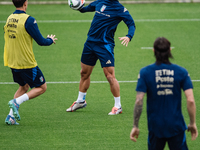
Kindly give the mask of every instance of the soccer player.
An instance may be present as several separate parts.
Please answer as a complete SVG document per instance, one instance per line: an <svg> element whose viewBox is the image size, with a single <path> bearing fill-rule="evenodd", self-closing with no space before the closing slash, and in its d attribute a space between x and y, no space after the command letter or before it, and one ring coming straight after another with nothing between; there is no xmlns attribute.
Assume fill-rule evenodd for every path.
<svg viewBox="0 0 200 150"><path fill-rule="evenodd" d="M145 67L141 69L138 77L138 81L136 89L137 92L135 105L134 110L134 121L133 128L130 134L130 139L135 142L139 135L139 130L138 125L143 105L143 99L146 92L147 94L147 109L148 129L149 133L148 138L148 150L163 150L167 141L170 150L187 150L186 138L185 131L186 129L191 132L192 140L194 140L197 138L198 134L196 123L196 109L195 102L193 94L193 86L190 78L188 73L186 69L170 62L168 58L173 58L170 47L170 43L165 37L160 37L155 40L154 45L154 55L156 59L155 63ZM187 108L190 120L188 127L185 124L181 109L181 88L184 92L187 100Z"/></svg>
<svg viewBox="0 0 200 150"><path fill-rule="evenodd" d="M58 39L53 35L48 35L46 39L42 36L39 30L35 19L27 14L26 15L26 11L28 4L28 0L11 0L16 8L15 12L9 16L4 27L4 37L5 41L4 52L4 66L10 67L13 75L14 82L18 83L19 87L14 96L14 99L10 100L8 104L10 108L10 111L6 118L5 123L9 125L14 125L18 124L15 120L20 120L20 116L18 111L19 105L28 100L36 97L42 94L46 91L47 87L44 76L38 66L33 53L32 44L33 39L40 45L48 46L56 42L54 41ZM30 86L32 89L28 92L27 92Z"/></svg>
<svg viewBox="0 0 200 150"><path fill-rule="evenodd" d="M89 30L87 39L84 45L81 60L81 77L79 87L79 92L77 100L65 111L72 112L78 109L85 107L87 104L85 100L87 91L90 85L90 76L92 72L97 60L99 59L105 75L110 85L110 89L114 97L115 103L113 108L109 115L114 115L122 113L122 110L120 96L120 89L118 81L115 77L114 62L115 61L114 56L114 45L115 47L114 36L115 32L119 23L122 21L127 25L128 29L128 34L123 37L118 37L122 44L128 46L128 44L131 40L134 34L135 30L135 24L133 19L128 11L125 7L120 4L118 0L98 0L91 3L87 6L78 10L82 13L89 12L95 12L95 14Z"/></svg>

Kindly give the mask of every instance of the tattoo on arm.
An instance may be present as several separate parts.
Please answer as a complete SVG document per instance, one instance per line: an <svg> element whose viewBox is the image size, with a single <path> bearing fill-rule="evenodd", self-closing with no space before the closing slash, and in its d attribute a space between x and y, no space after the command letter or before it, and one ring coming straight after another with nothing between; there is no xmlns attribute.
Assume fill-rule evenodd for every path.
<svg viewBox="0 0 200 150"><path fill-rule="evenodd" d="M138 128L138 125L140 117L142 112L143 104L143 100L145 93L143 92L137 92L135 105L134 110L134 116L133 114L134 118L134 122L133 126Z"/></svg>

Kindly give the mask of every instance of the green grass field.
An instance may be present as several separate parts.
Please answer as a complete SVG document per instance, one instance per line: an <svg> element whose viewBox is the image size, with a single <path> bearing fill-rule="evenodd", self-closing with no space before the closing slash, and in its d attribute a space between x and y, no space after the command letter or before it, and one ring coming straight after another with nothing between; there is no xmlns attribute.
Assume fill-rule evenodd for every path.
<svg viewBox="0 0 200 150"><path fill-rule="evenodd" d="M136 91L135 93L136 82L129 81L137 81L137 76L141 68L156 61L151 49L142 49L142 47L152 47L154 40L160 36L164 36L170 40L173 48L172 53L175 58L171 61L184 67L188 70L193 81L197 110L197 125L200 130L200 93L200 68L200 51L200 3L183 3L179 4L139 4L131 5L129 4L123 5L128 9L135 21L136 25L136 30L135 35L128 47L122 46L117 38L127 34L127 27L123 22L119 24L115 36L116 45L115 50L116 77L120 83L123 113L116 116L107 116L114 104L114 100L107 82L99 83L92 83L87 93L86 99L88 106L85 108L72 113L67 113L65 110L77 99L80 76L80 59L83 45L87 37L87 33L90 26L90 20L92 20L94 13L88 13L82 14L76 11L71 10L67 5L29 5L27 13L36 18L40 30L44 37L50 34L55 34L58 39L57 44L47 47L38 46L34 41L33 47L35 56L39 66L43 72L47 82L48 87L46 93L32 100L26 102L21 105L19 110L21 118L20 126L7 126L4 121L9 111L8 101L12 99L14 94L18 87L18 84L7 84L13 82L11 72L9 68L3 66L3 47L4 49L3 27L8 16L15 10L14 6L8 5L0 5L0 55L1 53L0 65L0 149L9 149L30 150L41 149L92 150L147 150L147 124L145 103L139 125L140 129L140 135L136 144L129 139L129 135L132 128L133 118L133 109L135 101ZM107 81L98 61L91 76L91 81ZM196 150L200 148L199 137L195 141L191 141L190 133L186 133L187 137L187 142L190 150ZM186 99L183 93L183 113L187 124L189 123L189 119L186 107ZM86 20L86 22L69 22L69 20ZM168 150L167 146L164 150Z"/></svg>

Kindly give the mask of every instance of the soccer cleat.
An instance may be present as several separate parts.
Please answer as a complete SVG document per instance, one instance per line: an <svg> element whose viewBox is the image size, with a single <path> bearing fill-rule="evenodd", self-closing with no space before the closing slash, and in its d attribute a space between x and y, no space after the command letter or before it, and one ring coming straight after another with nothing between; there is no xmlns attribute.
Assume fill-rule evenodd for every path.
<svg viewBox="0 0 200 150"><path fill-rule="evenodd" d="M115 115L123 113L122 112L122 108L113 107L111 112L107 114L110 115Z"/></svg>
<svg viewBox="0 0 200 150"><path fill-rule="evenodd" d="M76 109L80 109L86 107L87 105L86 101L82 102L76 102L76 101L67 109L65 110L68 112L72 112L78 110Z"/></svg>
<svg viewBox="0 0 200 150"><path fill-rule="evenodd" d="M14 100L10 100L8 104L11 109L12 107L13 113L13 114L16 120L17 119L19 122L20 120L20 116L18 112L19 106L20 105L16 103L16 99L12 99Z"/></svg>
<svg viewBox="0 0 200 150"><path fill-rule="evenodd" d="M15 118L10 116L11 115L7 115L5 122L7 125L18 125L20 124L16 122Z"/></svg>

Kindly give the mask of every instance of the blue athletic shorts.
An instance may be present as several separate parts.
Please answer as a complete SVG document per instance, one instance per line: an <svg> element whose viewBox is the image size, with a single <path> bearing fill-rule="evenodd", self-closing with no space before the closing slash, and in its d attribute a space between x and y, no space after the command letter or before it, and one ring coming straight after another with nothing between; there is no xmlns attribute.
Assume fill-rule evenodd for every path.
<svg viewBox="0 0 200 150"><path fill-rule="evenodd" d="M41 71L37 65L35 68L27 69L15 69L11 68L13 76L13 78L14 82L18 83L20 86L24 86L27 83L31 88L36 87L38 87L44 84L45 83L45 79Z"/></svg>
<svg viewBox="0 0 200 150"><path fill-rule="evenodd" d="M84 45L83 51L82 53L81 62L87 65L94 66L99 58L101 65L102 69L104 67L109 67L114 66L114 45L112 44L104 44L87 41L86 41Z"/></svg>
<svg viewBox="0 0 200 150"><path fill-rule="evenodd" d="M185 132L183 132L175 136L168 138L160 138L156 137L153 133L149 133L148 140L148 150L163 150L164 148L166 143L168 143L168 146L170 150L188 150L188 148L186 142L186 137Z"/></svg>

